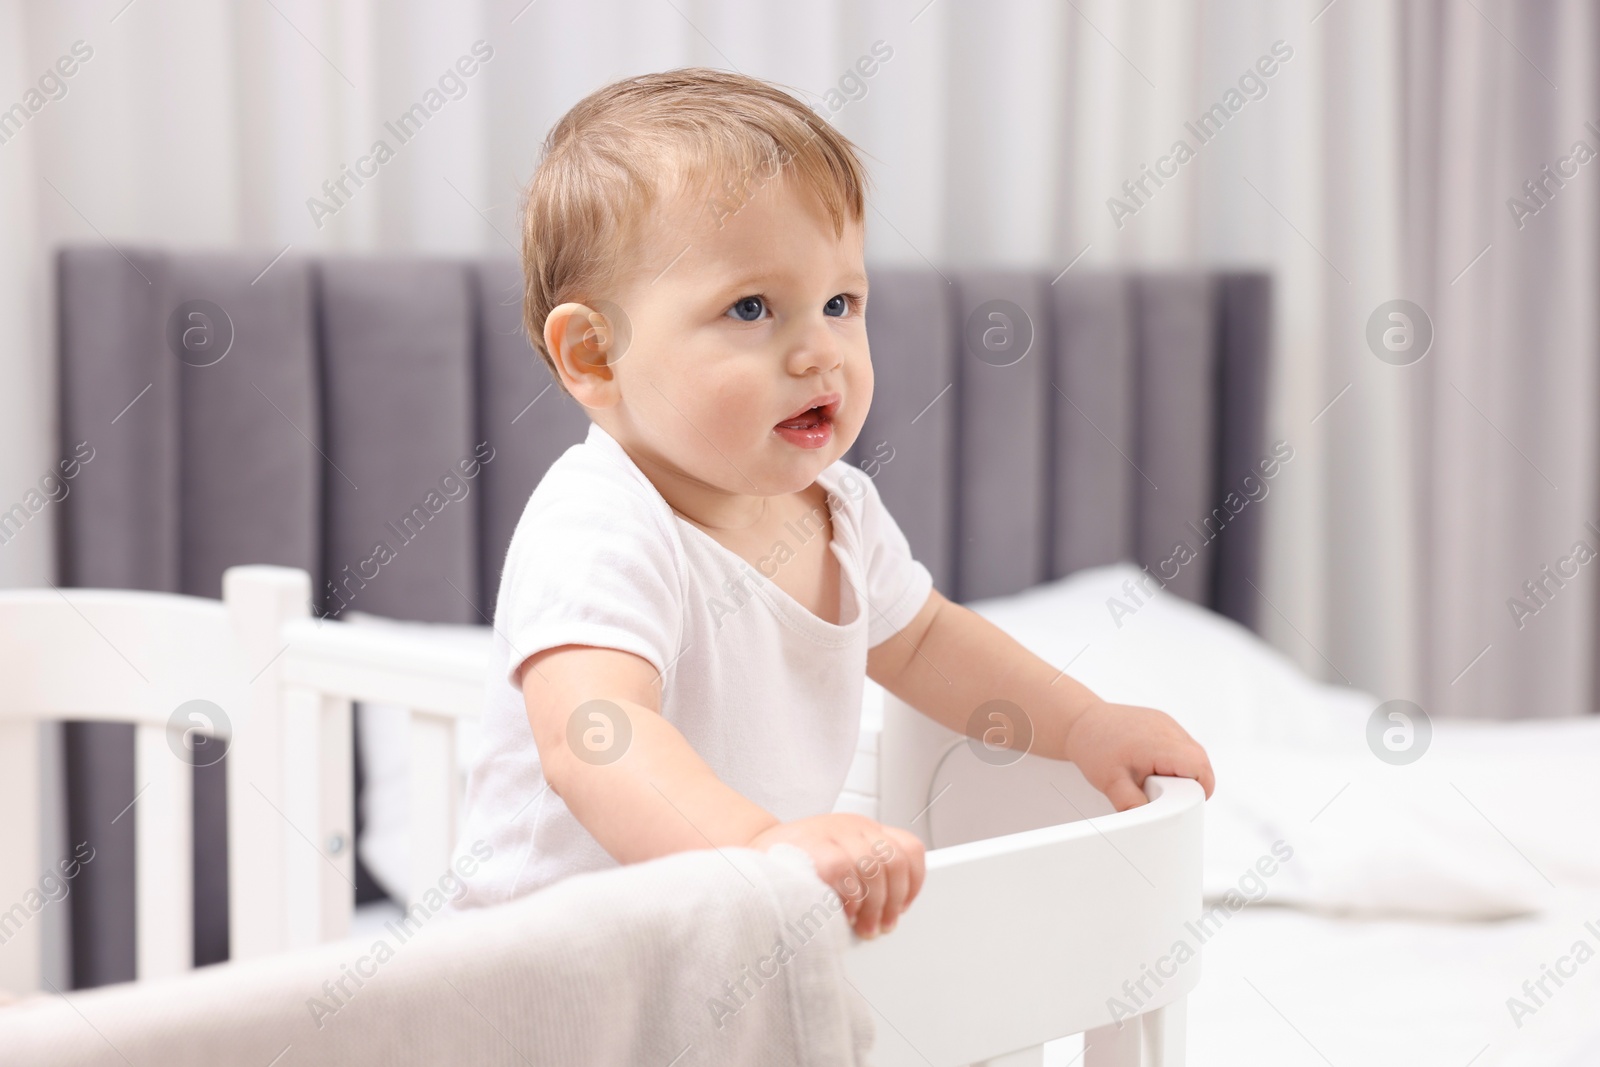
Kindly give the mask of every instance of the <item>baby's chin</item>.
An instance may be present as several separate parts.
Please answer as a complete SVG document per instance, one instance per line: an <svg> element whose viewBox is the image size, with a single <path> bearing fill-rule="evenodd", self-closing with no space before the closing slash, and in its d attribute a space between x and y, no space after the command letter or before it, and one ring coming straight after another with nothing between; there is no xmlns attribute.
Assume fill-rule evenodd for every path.
<svg viewBox="0 0 1600 1067"><path fill-rule="evenodd" d="M769 479L774 485L772 493L794 493L809 487L823 471L846 452L854 436L841 440L836 436L820 447L809 448L799 447L773 432L764 453L764 465Z"/></svg>
<svg viewBox="0 0 1600 1067"><path fill-rule="evenodd" d="M778 496L798 493L813 485L821 473L841 456L846 449L833 442L823 448L799 449L775 435L763 446L745 451L741 457L727 456L737 465L738 471L731 473L727 464L709 464L718 468L710 480L729 493L754 496Z"/></svg>

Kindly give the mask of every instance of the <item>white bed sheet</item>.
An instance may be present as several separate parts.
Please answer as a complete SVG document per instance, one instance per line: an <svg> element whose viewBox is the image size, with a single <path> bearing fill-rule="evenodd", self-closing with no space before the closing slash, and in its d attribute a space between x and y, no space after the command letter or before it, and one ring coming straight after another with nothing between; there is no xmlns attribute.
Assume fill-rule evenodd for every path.
<svg viewBox="0 0 1600 1067"><path fill-rule="evenodd" d="M1517 1026L1505 1004L1510 996L1526 998L1521 983L1536 979L1580 938L1600 949L1600 941L1584 924L1600 925L1600 893L1572 898L1541 916L1494 922L1465 923L1332 918L1283 907L1251 906L1233 916L1204 947L1202 982L1188 999L1186 1067L1594 1067L1600 1063L1600 957L1589 961L1559 988L1547 980L1551 995ZM1081 1067L1082 1038L1072 1037L1046 1045L1045 1067Z"/></svg>
<svg viewBox="0 0 1600 1067"><path fill-rule="evenodd" d="M1521 986L1541 977L1543 967L1555 964L1580 939L1599 949L1600 940L1584 923L1600 924L1600 893L1574 897L1538 916L1492 922L1437 922L1332 918L1281 907L1250 907L1236 914L1204 947L1204 978L1189 1000L1189 1067L1417 1067L1576 1067L1600 1064L1600 958L1566 968L1577 972L1560 987L1546 979L1550 996L1516 1025L1506 1001L1514 996L1533 1006Z"/></svg>
<svg viewBox="0 0 1600 1067"><path fill-rule="evenodd" d="M1530 798L1522 812L1494 811L1507 836L1480 819L1482 842L1462 859L1478 861L1485 870L1540 890L1532 913L1494 921L1333 915L1270 904L1241 909L1204 946L1204 979L1190 1000L1190 1066L1439 1064L1481 1067L1591 1067L1600 1063L1600 891L1581 871L1600 851L1595 806L1549 810L1542 830L1526 822L1542 791L1572 801L1573 787L1594 790L1593 771L1581 783L1552 783L1553 768L1600 767L1600 721L1588 720L1437 724L1431 758L1444 767L1502 770L1502 799L1520 790ZM1552 888L1532 872L1531 855L1561 886ZM1558 963L1571 974L1558 984L1547 972ZM1470 787L1480 804L1489 788L1484 782ZM1542 981L1545 989L1524 990L1523 983ZM1509 1000L1515 996L1522 1006L1514 1017ZM1416 841L1418 853L1438 843Z"/></svg>

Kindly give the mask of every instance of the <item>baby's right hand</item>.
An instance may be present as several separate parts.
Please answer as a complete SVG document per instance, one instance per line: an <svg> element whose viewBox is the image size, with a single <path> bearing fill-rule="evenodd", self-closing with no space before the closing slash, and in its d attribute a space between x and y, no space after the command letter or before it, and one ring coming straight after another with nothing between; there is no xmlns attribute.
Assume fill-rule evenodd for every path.
<svg viewBox="0 0 1600 1067"><path fill-rule="evenodd" d="M764 850L779 842L797 845L811 856L819 876L841 896L849 920L858 935L867 939L893 930L898 918L920 891L925 873L923 842L912 833L859 815L835 813L777 824L752 838L748 847Z"/></svg>

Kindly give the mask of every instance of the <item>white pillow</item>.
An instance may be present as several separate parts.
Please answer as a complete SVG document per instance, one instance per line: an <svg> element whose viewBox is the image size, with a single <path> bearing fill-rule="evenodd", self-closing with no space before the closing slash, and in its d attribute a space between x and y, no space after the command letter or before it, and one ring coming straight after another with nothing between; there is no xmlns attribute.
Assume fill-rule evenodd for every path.
<svg viewBox="0 0 1600 1067"><path fill-rule="evenodd" d="M1363 734L1350 726L1361 725L1376 703L1369 695L1309 679L1293 662L1241 625L1150 584L1152 595L1137 590L1140 569L1129 562L1084 570L1013 596L976 602L968 605L1004 629L1032 651L1057 666L1108 701L1155 707L1170 714L1206 746L1229 741L1281 741L1339 747L1352 752L1364 745ZM1133 606L1132 614L1119 614L1118 604Z"/></svg>

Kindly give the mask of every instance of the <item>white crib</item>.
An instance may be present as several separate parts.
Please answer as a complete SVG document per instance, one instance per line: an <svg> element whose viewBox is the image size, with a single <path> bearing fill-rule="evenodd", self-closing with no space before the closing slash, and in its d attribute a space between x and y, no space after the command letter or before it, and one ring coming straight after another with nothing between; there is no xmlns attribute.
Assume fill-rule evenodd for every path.
<svg viewBox="0 0 1600 1067"><path fill-rule="evenodd" d="M351 721L353 702L394 704L410 709L411 885L428 886L449 863L462 789L455 750L456 719L476 715L482 703L489 638L443 640L421 633L319 621L309 616L310 582L304 571L249 565L225 573L223 601L136 592L50 589L0 592L0 812L0 910L22 899L48 864L41 841L40 723L64 720L117 720L136 724L136 796L125 815L137 823L137 964L140 979L187 970L192 958L190 770L172 746L195 723L228 742L230 936L233 959L246 959L340 938L349 932L354 896ZM1040 1064L1045 1041L1084 1032L1091 1067L1182 1064L1185 996L1199 980L1198 958L1168 968L1176 944L1195 945L1201 895L1202 790L1185 779L1150 778L1150 805L1119 814L1070 765L1031 756L1001 768L978 759L960 738L890 698L877 744L878 817L917 831L929 845L925 889L893 934L849 948L846 973L876 1014L879 1065ZM40 988L41 923L0 911L0 987L23 991ZM223 708L227 721L173 721L174 710L195 699Z"/></svg>

